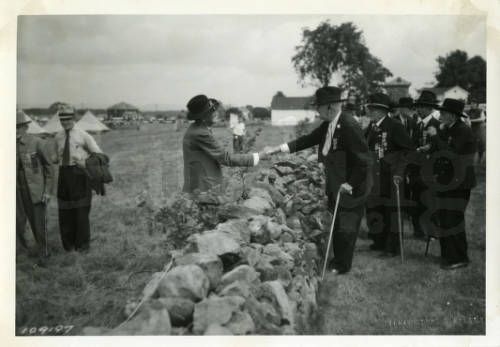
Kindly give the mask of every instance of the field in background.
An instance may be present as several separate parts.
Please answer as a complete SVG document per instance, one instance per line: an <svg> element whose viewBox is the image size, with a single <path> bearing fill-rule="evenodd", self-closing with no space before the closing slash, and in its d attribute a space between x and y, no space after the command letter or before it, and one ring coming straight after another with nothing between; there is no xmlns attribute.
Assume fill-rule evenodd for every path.
<svg viewBox="0 0 500 347"><path fill-rule="evenodd" d="M170 124L145 125L140 131L133 130L113 131L98 138L101 147L111 157L114 180L104 197L94 197L91 215L91 250L85 254L63 252L59 236L56 205L53 200L49 207L48 225L51 255L44 267L36 265L36 259L26 254L18 254L16 262L16 330L18 334L25 327L68 325L75 327L68 334L79 334L84 326L115 327L125 319L123 309L128 300L139 296L152 273L162 269L168 258L169 247L162 233L148 233L146 212L137 205L136 197L146 191L157 205L181 188L183 179L181 141L184 130L176 133ZM467 213L468 239L472 264L468 268L452 272L443 272L438 265L439 246L436 240L431 246L431 256L424 258L424 242L411 240L406 241L407 263L401 266L398 259L380 259L367 250L368 240L361 238L358 242L352 272L337 279L327 278L320 288L319 305L320 309L316 334L484 334L485 278L485 188L483 172L479 179L480 183L473 193ZM266 126L257 140L257 149L277 144L290 139L294 129ZM231 149L231 137L227 129L215 127L214 134Z"/></svg>

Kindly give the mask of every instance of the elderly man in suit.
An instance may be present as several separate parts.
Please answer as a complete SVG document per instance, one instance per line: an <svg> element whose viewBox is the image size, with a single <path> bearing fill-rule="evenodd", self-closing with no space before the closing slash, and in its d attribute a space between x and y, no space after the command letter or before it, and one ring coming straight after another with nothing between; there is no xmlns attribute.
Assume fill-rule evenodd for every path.
<svg viewBox="0 0 500 347"><path fill-rule="evenodd" d="M263 150L261 153L245 154L232 154L228 152L220 146L214 137L210 128L213 124L214 113L220 104L214 99L210 99L205 95L198 95L189 100L187 107L188 111L187 120L195 121L188 128L184 136L183 141L184 175L184 192L192 193L196 191L203 192L221 186L222 182L222 166L241 166L245 167L256 166L260 160L266 159L268 155Z"/></svg>
<svg viewBox="0 0 500 347"><path fill-rule="evenodd" d="M465 211L469 201L471 190L476 184L473 161L476 148L475 140L471 128L464 123L466 117L463 113L464 102L453 99L445 99L440 108L442 125L440 133L435 127L429 127L428 132L432 142L437 149L433 154L434 181L432 187L436 191L438 224L439 228L439 239L441 247L442 268L449 270L460 268L468 265L467 245L465 227Z"/></svg>
<svg viewBox="0 0 500 347"><path fill-rule="evenodd" d="M369 249L382 251L382 256L396 256L399 252L399 238L396 209L396 190L394 184L402 184L405 170L408 163L407 158L408 152L414 148L411 140L402 124L388 116L392 106L390 99L386 94L380 93L370 95L366 106L371 122L367 132L367 141L375 162L374 179L374 188L367 202L367 219L370 235L374 242Z"/></svg>
<svg viewBox="0 0 500 347"><path fill-rule="evenodd" d="M343 101L341 97L341 89L333 86L321 87L316 91L314 103L323 122L309 134L292 141L271 149L271 153L283 152L288 153L294 153L319 144L318 159L324 165L326 178L326 193L330 210L335 206L337 193L342 193L335 223L333 237L333 258L330 263L330 267L335 275L347 273L351 268L356 241L364 208L364 202L370 191L372 185L371 162L367 144L359 124L350 114L342 112L341 107Z"/></svg>
<svg viewBox="0 0 500 347"><path fill-rule="evenodd" d="M429 183L433 180L432 171L433 162L430 159L432 154L436 149L433 145L427 130L432 127L440 131L440 121L435 117L438 106L436 95L433 92L424 90L415 102L415 107L418 116L417 127L414 139L416 147L416 153L413 154L412 161L417 167L416 173L413 177L412 192L412 199L414 206L412 215L412 219L414 231L414 237L422 240L425 236L434 235L438 222L433 213L436 207L435 202L435 192L428 187Z"/></svg>
<svg viewBox="0 0 500 347"><path fill-rule="evenodd" d="M46 231L46 206L49 200L53 190L53 170L42 140L34 136L27 133L28 125L31 121L23 111L18 111L16 125L16 161L17 165L16 190L16 230L17 238L22 246L28 248L24 236L26 224L27 220L31 227L33 234L38 246L38 252L40 256L48 256L48 252Z"/></svg>

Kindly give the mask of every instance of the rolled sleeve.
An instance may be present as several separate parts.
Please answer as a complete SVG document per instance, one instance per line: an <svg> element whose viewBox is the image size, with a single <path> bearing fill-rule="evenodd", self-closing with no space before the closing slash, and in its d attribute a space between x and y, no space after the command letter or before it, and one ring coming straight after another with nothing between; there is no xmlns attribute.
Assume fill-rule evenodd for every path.
<svg viewBox="0 0 500 347"><path fill-rule="evenodd" d="M280 145L280 148L281 152L286 153L290 153L290 149L287 143L284 143Z"/></svg>
<svg viewBox="0 0 500 347"><path fill-rule="evenodd" d="M259 159L259 154L257 153L253 153L253 164L254 162L253 166L257 166L259 162L260 158Z"/></svg>

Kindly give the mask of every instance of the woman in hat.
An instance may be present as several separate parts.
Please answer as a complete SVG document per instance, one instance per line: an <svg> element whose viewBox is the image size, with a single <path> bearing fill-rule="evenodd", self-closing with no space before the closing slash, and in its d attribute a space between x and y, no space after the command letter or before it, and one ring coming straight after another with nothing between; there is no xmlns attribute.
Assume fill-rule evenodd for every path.
<svg viewBox="0 0 500 347"><path fill-rule="evenodd" d="M464 122L465 115L463 114L464 104L461 100L445 99L440 109L441 113L442 130L439 135L436 128L430 127L428 131L434 145L439 151L433 156L435 177L436 177L434 188L437 192L437 216L439 224L442 265L442 269L454 269L467 266L469 262L465 228L465 210L469 202L471 189L476 185L473 163L475 148L474 138L471 129Z"/></svg>
<svg viewBox="0 0 500 347"><path fill-rule="evenodd" d="M202 192L216 187L222 185L222 166L253 166L257 165L260 159L265 159L267 156L264 151L260 153L246 154L231 154L222 148L214 137L210 128L213 124L214 113L220 104L214 99L210 99L204 95L197 95L190 100L187 105L188 112L187 119L194 122L189 126L184 136L183 141L184 175L184 192L192 193L196 190Z"/></svg>

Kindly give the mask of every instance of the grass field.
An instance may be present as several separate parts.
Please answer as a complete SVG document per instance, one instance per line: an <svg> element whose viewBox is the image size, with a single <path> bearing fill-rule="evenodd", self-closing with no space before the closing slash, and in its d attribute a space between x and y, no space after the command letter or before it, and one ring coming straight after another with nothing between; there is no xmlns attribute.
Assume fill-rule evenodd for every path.
<svg viewBox="0 0 500 347"><path fill-rule="evenodd" d="M175 132L170 124L145 125L140 131L132 130L113 131L98 138L101 147L111 157L114 182L109 186L105 197L94 197L91 215L91 250L85 254L64 252L59 238L56 203L52 201L49 207L48 227L51 256L44 266L37 266L36 259L25 253L18 253L16 261L16 333L29 334L24 328L38 327L73 326L68 334L79 334L84 326L116 327L125 318L123 310L127 300L137 298L153 272L160 271L167 260L170 247L166 242L164 233L148 233L146 212L137 206L136 197L145 191L156 205L181 189L182 183L182 164L181 141L183 132ZM320 288L319 306L320 310L316 334L484 334L485 284L484 262L485 258L485 188L483 172L478 187L474 190L467 213L468 237L472 264L467 268L453 272L442 272L437 264L439 249L437 242L431 245L431 256L424 258L424 242L410 240L406 242L407 262L402 266L398 259L382 260L367 251L368 240L361 238L358 242L352 273L337 279L327 278ZM257 150L265 145L276 145L291 138L294 129L265 126L257 142ZM226 129L215 128L214 132L219 139L229 145L230 135Z"/></svg>

